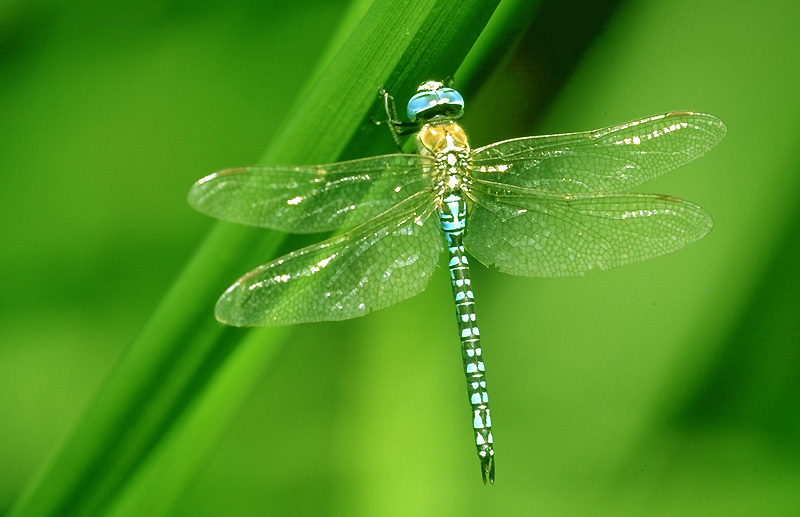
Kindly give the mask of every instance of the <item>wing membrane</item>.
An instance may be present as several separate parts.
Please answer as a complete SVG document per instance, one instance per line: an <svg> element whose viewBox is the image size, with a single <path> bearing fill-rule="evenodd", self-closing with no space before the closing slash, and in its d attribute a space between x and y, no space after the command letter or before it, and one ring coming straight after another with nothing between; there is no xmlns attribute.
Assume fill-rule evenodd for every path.
<svg viewBox="0 0 800 517"><path fill-rule="evenodd" d="M416 155L395 154L323 165L246 167L225 170L203 178L192 186L188 198L191 205L201 212L220 219L292 233L312 233L356 226L380 214L418 192L431 188L431 179L422 172L427 159Z"/></svg>
<svg viewBox="0 0 800 517"><path fill-rule="evenodd" d="M354 318L402 301L424 290L443 250L443 239L437 219L430 216L433 211L433 193L421 192L407 199L386 213L344 234L286 255L261 266L242 277L222 295L215 308L218 321L237 326L274 326L317 321L330 321Z"/></svg>
<svg viewBox="0 0 800 517"><path fill-rule="evenodd" d="M564 194L569 193L619 192L629 189L694 160L715 146L725 135L726 127L720 119L711 115L687 112L675 112L650 117L602 129L577 133L519 138L496 143L474 150L472 162L472 174L476 179Z"/></svg>
<svg viewBox="0 0 800 517"><path fill-rule="evenodd" d="M638 194L576 194L571 196L535 195L523 189L507 187L504 195L482 192L483 184L473 194L474 204L469 218L464 242L467 250L484 265L494 265L503 272L516 275L539 277L579 276L590 270L603 270L655 257L675 251L701 238L711 230L713 222L705 210L689 202L667 196Z"/></svg>

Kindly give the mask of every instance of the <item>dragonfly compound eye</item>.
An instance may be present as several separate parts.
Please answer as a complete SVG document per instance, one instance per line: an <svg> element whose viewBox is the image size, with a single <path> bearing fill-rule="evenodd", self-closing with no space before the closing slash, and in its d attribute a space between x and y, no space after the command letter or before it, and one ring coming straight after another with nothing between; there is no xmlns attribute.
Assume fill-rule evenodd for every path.
<svg viewBox="0 0 800 517"><path fill-rule="evenodd" d="M428 91L421 91L413 96L409 101L407 111L409 120L415 122L419 119L423 121L429 120L434 117L443 115L458 118L463 114L464 106L464 100L459 92L451 88L444 87Z"/></svg>

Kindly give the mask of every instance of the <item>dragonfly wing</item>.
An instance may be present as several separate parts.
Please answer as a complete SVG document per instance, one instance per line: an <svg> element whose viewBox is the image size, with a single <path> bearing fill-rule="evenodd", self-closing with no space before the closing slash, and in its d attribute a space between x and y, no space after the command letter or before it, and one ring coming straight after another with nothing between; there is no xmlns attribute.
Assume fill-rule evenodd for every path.
<svg viewBox="0 0 800 517"><path fill-rule="evenodd" d="M444 246L437 218L430 216L434 209L433 193L423 192L406 199L389 211L346 233L286 255L261 266L242 277L222 295L215 308L218 321L235 326L275 326L308 322L343 320L357 317L402 301L424 290L437 264Z"/></svg>
<svg viewBox="0 0 800 517"><path fill-rule="evenodd" d="M478 179L562 194L585 192L620 192L636 186L687 163L702 155L716 145L726 134L726 126L719 118L707 114L684 112L673 112L587 132L520 138L503 141L474 150L472 161L472 176Z"/></svg>
<svg viewBox="0 0 800 517"><path fill-rule="evenodd" d="M673 197L641 194L577 194L569 196L533 196L530 192L498 197L481 192L480 188L472 194L475 202L469 216L464 243L467 250L484 265L494 265L503 272L516 275L539 277L579 276L590 270L603 270L655 257L675 251L701 238L711 230L713 223L709 214L699 206Z"/></svg>
<svg viewBox="0 0 800 517"><path fill-rule="evenodd" d="M278 230L290 233L312 233L356 226L380 214L416 193L432 187L432 180L422 169L430 160L417 155L394 154L322 165L282 166L261 166L229 169L209 175L195 183L190 190L188 198L190 204L200 212L223 220Z"/></svg>

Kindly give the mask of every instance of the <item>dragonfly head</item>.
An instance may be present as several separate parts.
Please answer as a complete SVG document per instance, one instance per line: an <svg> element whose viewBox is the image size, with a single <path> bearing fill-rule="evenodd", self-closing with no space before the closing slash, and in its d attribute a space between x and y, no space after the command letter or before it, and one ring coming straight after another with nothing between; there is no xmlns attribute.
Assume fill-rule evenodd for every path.
<svg viewBox="0 0 800 517"><path fill-rule="evenodd" d="M453 88L445 87L442 82L434 81L428 81L419 86L416 94L409 100L407 111L409 119L413 122L425 122L439 116L443 116L454 119L459 118L464 112L464 102L460 93Z"/></svg>

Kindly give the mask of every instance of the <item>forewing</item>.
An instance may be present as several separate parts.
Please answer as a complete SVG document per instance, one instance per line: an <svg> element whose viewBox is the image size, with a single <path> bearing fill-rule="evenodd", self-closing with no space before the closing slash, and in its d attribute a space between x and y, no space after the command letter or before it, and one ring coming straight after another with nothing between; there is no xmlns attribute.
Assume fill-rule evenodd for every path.
<svg viewBox="0 0 800 517"><path fill-rule="evenodd" d="M474 203L468 220L464 243L468 252L485 265L493 265L503 272L516 275L539 277L579 276L590 270L603 270L667 254L701 238L711 230L713 223L708 213L700 207L689 202L667 196L636 194L577 194L570 196L535 196L521 192L505 196L476 191L473 195Z"/></svg>
<svg viewBox="0 0 800 517"><path fill-rule="evenodd" d="M629 189L687 163L702 155L716 145L726 133L726 125L714 115L686 112L673 112L596 130L577 133L519 138L496 143L475 150L472 159L472 175L476 179L564 194L571 193L619 192Z"/></svg>
<svg viewBox="0 0 800 517"><path fill-rule="evenodd" d="M346 233L312 246L291 253L261 266L242 277L222 295L215 308L218 321L235 326L275 326L308 322L342 320L357 317L402 301L424 290L443 250L443 238L437 219L430 216L434 209L432 193L424 192L408 198L391 210Z"/></svg>
<svg viewBox="0 0 800 517"><path fill-rule="evenodd" d="M312 233L354 227L380 214L416 193L432 188L432 181L422 170L428 159L417 155L395 154L323 165L246 167L224 170L201 179L191 187L188 198L190 204L202 213L224 220L293 233Z"/></svg>

